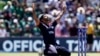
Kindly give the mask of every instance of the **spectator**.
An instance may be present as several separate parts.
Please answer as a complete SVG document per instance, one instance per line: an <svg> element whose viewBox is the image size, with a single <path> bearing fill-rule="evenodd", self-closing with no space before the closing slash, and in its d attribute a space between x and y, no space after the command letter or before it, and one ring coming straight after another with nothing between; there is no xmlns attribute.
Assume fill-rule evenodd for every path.
<svg viewBox="0 0 100 56"><path fill-rule="evenodd" d="M10 0L9 2L8 0L7 5L4 6L3 10L6 10L11 13L13 11L11 11L13 8L12 2Z"/></svg>
<svg viewBox="0 0 100 56"><path fill-rule="evenodd" d="M70 27L69 32L71 37L79 36L78 35L77 31L78 33L78 28L74 25Z"/></svg>
<svg viewBox="0 0 100 56"><path fill-rule="evenodd" d="M10 23L10 27L11 31L10 29L11 35L11 36L15 36L13 37L18 36L22 36L23 32L22 34L22 29L18 21L18 19L12 19L14 20Z"/></svg>
<svg viewBox="0 0 100 56"><path fill-rule="evenodd" d="M78 21L79 23L83 23L85 20L85 11L84 7L80 6L82 5L80 3L79 6L77 9L77 15Z"/></svg>
<svg viewBox="0 0 100 56"><path fill-rule="evenodd" d="M64 27L63 25L61 31L62 37L69 37L70 36L69 33L69 24L67 20L64 21Z"/></svg>
<svg viewBox="0 0 100 56"><path fill-rule="evenodd" d="M25 12L23 6L21 4L19 7L19 4L16 8L16 12L15 12L19 18L20 20L24 18L24 14Z"/></svg>
<svg viewBox="0 0 100 56"><path fill-rule="evenodd" d="M32 32L32 28L31 30L29 25L27 25L25 26L24 35L26 37L32 37L33 36Z"/></svg>
<svg viewBox="0 0 100 56"><path fill-rule="evenodd" d="M47 4L51 7L59 8L58 7L59 1L57 0L49 0Z"/></svg>
<svg viewBox="0 0 100 56"><path fill-rule="evenodd" d="M27 7L26 9L25 7L25 15L23 15L27 18L32 16L32 8L31 7Z"/></svg>
<svg viewBox="0 0 100 56"><path fill-rule="evenodd" d="M34 36L41 36L41 32L39 28L35 27L33 28L34 34Z"/></svg>
<svg viewBox="0 0 100 56"><path fill-rule="evenodd" d="M0 19L0 37L4 38L9 36L9 35L6 30L5 26L4 21L3 19Z"/></svg>
<svg viewBox="0 0 100 56"><path fill-rule="evenodd" d="M51 8L49 8L51 7L46 4L44 4L44 13L47 14L48 14Z"/></svg>
<svg viewBox="0 0 100 56"><path fill-rule="evenodd" d="M67 0L66 2L67 8L68 10L72 9L73 4L73 0Z"/></svg>
<svg viewBox="0 0 100 56"><path fill-rule="evenodd" d="M4 19L9 20L11 20L11 18L13 15L11 14L15 13L16 14L17 3L15 2L12 3L12 1L8 1L6 5L5 5L3 9L4 13L3 11Z"/></svg>
<svg viewBox="0 0 100 56"><path fill-rule="evenodd" d="M100 35L100 24L99 20L100 22L99 16L100 18L100 12L99 3L98 1L100 0L97 0L93 2L93 0L87 0L89 1L83 0L85 1L81 0L83 1L79 0L42 0L45 2L41 3L41 2L37 4L36 9L37 16L39 16L41 14L48 14L48 16L52 17L52 21L56 20L54 19L60 12L62 8L61 7L66 5L67 9L66 13L63 15L60 21L61 21L61 23L57 25L56 33L55 35L59 36L57 37L62 37L62 36L66 37L69 35L73 36L77 36L76 31L77 33L77 29L75 32L74 30L78 28L76 27L78 23L83 23L84 21L89 22L90 22L90 21L96 25L96 34L99 35ZM35 22L29 18L32 18L32 10L31 5L32 1L31 3L32 0L27 1L25 0L15 0L17 1L13 0L8 0L4 7L0 9L3 9L3 11L0 11L1 12L2 12L4 13L0 13L0 17L2 14L4 19L5 22L4 22L6 29L7 32L10 32L11 36L18 36L18 35L20 36L25 35L27 31L29 31L31 35L26 35L29 36L39 36L40 34L40 30L34 26ZM15 19L19 20L18 21L18 23L17 24L12 21ZM63 25L66 24L65 22L66 20L69 26L64 25L66 26ZM19 31L16 33L15 35L15 31ZM26 30L26 29L30 29L31 30ZM41 0L37 0L35 1L39 1ZM73 30L74 32L74 33L72 32ZM27 3L28 1L28 5ZM66 34L67 36L65 36Z"/></svg>
<svg viewBox="0 0 100 56"><path fill-rule="evenodd" d="M40 14L43 14L43 12L41 8L40 9L40 4L37 4L36 13L38 17Z"/></svg>
<svg viewBox="0 0 100 56"><path fill-rule="evenodd" d="M62 37L62 35L61 31L63 27L63 23L61 22L56 26L55 31L55 36L58 37Z"/></svg>

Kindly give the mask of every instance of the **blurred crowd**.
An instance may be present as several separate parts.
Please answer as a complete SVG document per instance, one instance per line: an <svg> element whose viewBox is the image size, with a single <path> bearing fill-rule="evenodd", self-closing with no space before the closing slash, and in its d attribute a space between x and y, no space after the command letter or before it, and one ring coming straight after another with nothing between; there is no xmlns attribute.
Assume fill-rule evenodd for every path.
<svg viewBox="0 0 100 56"><path fill-rule="evenodd" d="M98 36L100 35L100 1L98 0L95 1L95 2L92 0L42 0L44 1L38 0L41 2L30 0L25 0L22 2L19 0L9 0L11 1L6 1L4 7L3 5L3 9L0 12L0 37L9 37L9 36L11 37L22 36L26 37L41 36L41 32L40 29L35 26L34 18L32 16L32 7L31 7L33 2L36 3L36 13L38 18L39 18L41 14L48 14L49 17L52 18L52 22L58 14L59 14L62 9L62 5L66 6L66 12L62 17L59 24L56 27L55 32L55 36L58 37L74 37L78 35L78 23L83 23L87 24L88 23L93 24L93 25L95 29L94 33Z"/></svg>

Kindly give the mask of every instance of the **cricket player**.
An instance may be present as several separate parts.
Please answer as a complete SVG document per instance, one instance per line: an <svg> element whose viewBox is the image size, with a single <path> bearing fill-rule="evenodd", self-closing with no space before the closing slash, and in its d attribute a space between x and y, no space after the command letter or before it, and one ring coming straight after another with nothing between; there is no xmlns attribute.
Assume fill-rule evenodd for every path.
<svg viewBox="0 0 100 56"><path fill-rule="evenodd" d="M56 43L55 34L55 28L57 24L57 22L58 24L62 16L66 10L66 6L65 8L64 6L61 12L57 17L58 18L54 18L56 19L51 23L51 18L48 17L47 14L43 14L40 18L41 19L37 18L37 17L35 13L35 5L34 3L32 7L33 9L33 17L36 23L36 26L40 29L43 36L43 38L45 46L44 55L47 56L52 56L50 55L55 56L60 56L58 55L63 56L70 56L70 52L64 47L61 46Z"/></svg>

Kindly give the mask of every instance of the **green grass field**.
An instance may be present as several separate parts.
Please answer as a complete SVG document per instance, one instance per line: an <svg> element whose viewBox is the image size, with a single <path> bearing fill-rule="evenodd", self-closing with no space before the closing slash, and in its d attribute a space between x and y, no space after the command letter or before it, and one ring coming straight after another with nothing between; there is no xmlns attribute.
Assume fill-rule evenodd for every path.
<svg viewBox="0 0 100 56"><path fill-rule="evenodd" d="M39 56L39 54L37 53L0 53L0 56Z"/></svg>
<svg viewBox="0 0 100 56"><path fill-rule="evenodd" d="M39 53L0 53L0 56L39 56ZM100 53L87 53L87 56L100 56ZM72 53L71 56L78 56L78 53Z"/></svg>

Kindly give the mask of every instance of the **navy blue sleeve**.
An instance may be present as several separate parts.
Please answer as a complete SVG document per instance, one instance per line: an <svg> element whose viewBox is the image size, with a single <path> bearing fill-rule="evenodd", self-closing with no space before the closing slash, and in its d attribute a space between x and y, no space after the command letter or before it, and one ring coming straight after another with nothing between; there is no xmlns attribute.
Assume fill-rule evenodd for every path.
<svg viewBox="0 0 100 56"><path fill-rule="evenodd" d="M42 26L41 22L38 26L40 29Z"/></svg>
<svg viewBox="0 0 100 56"><path fill-rule="evenodd" d="M41 22L38 26L40 29L44 28Z"/></svg>
<svg viewBox="0 0 100 56"><path fill-rule="evenodd" d="M55 20L52 24L52 26L56 27L57 23Z"/></svg>

